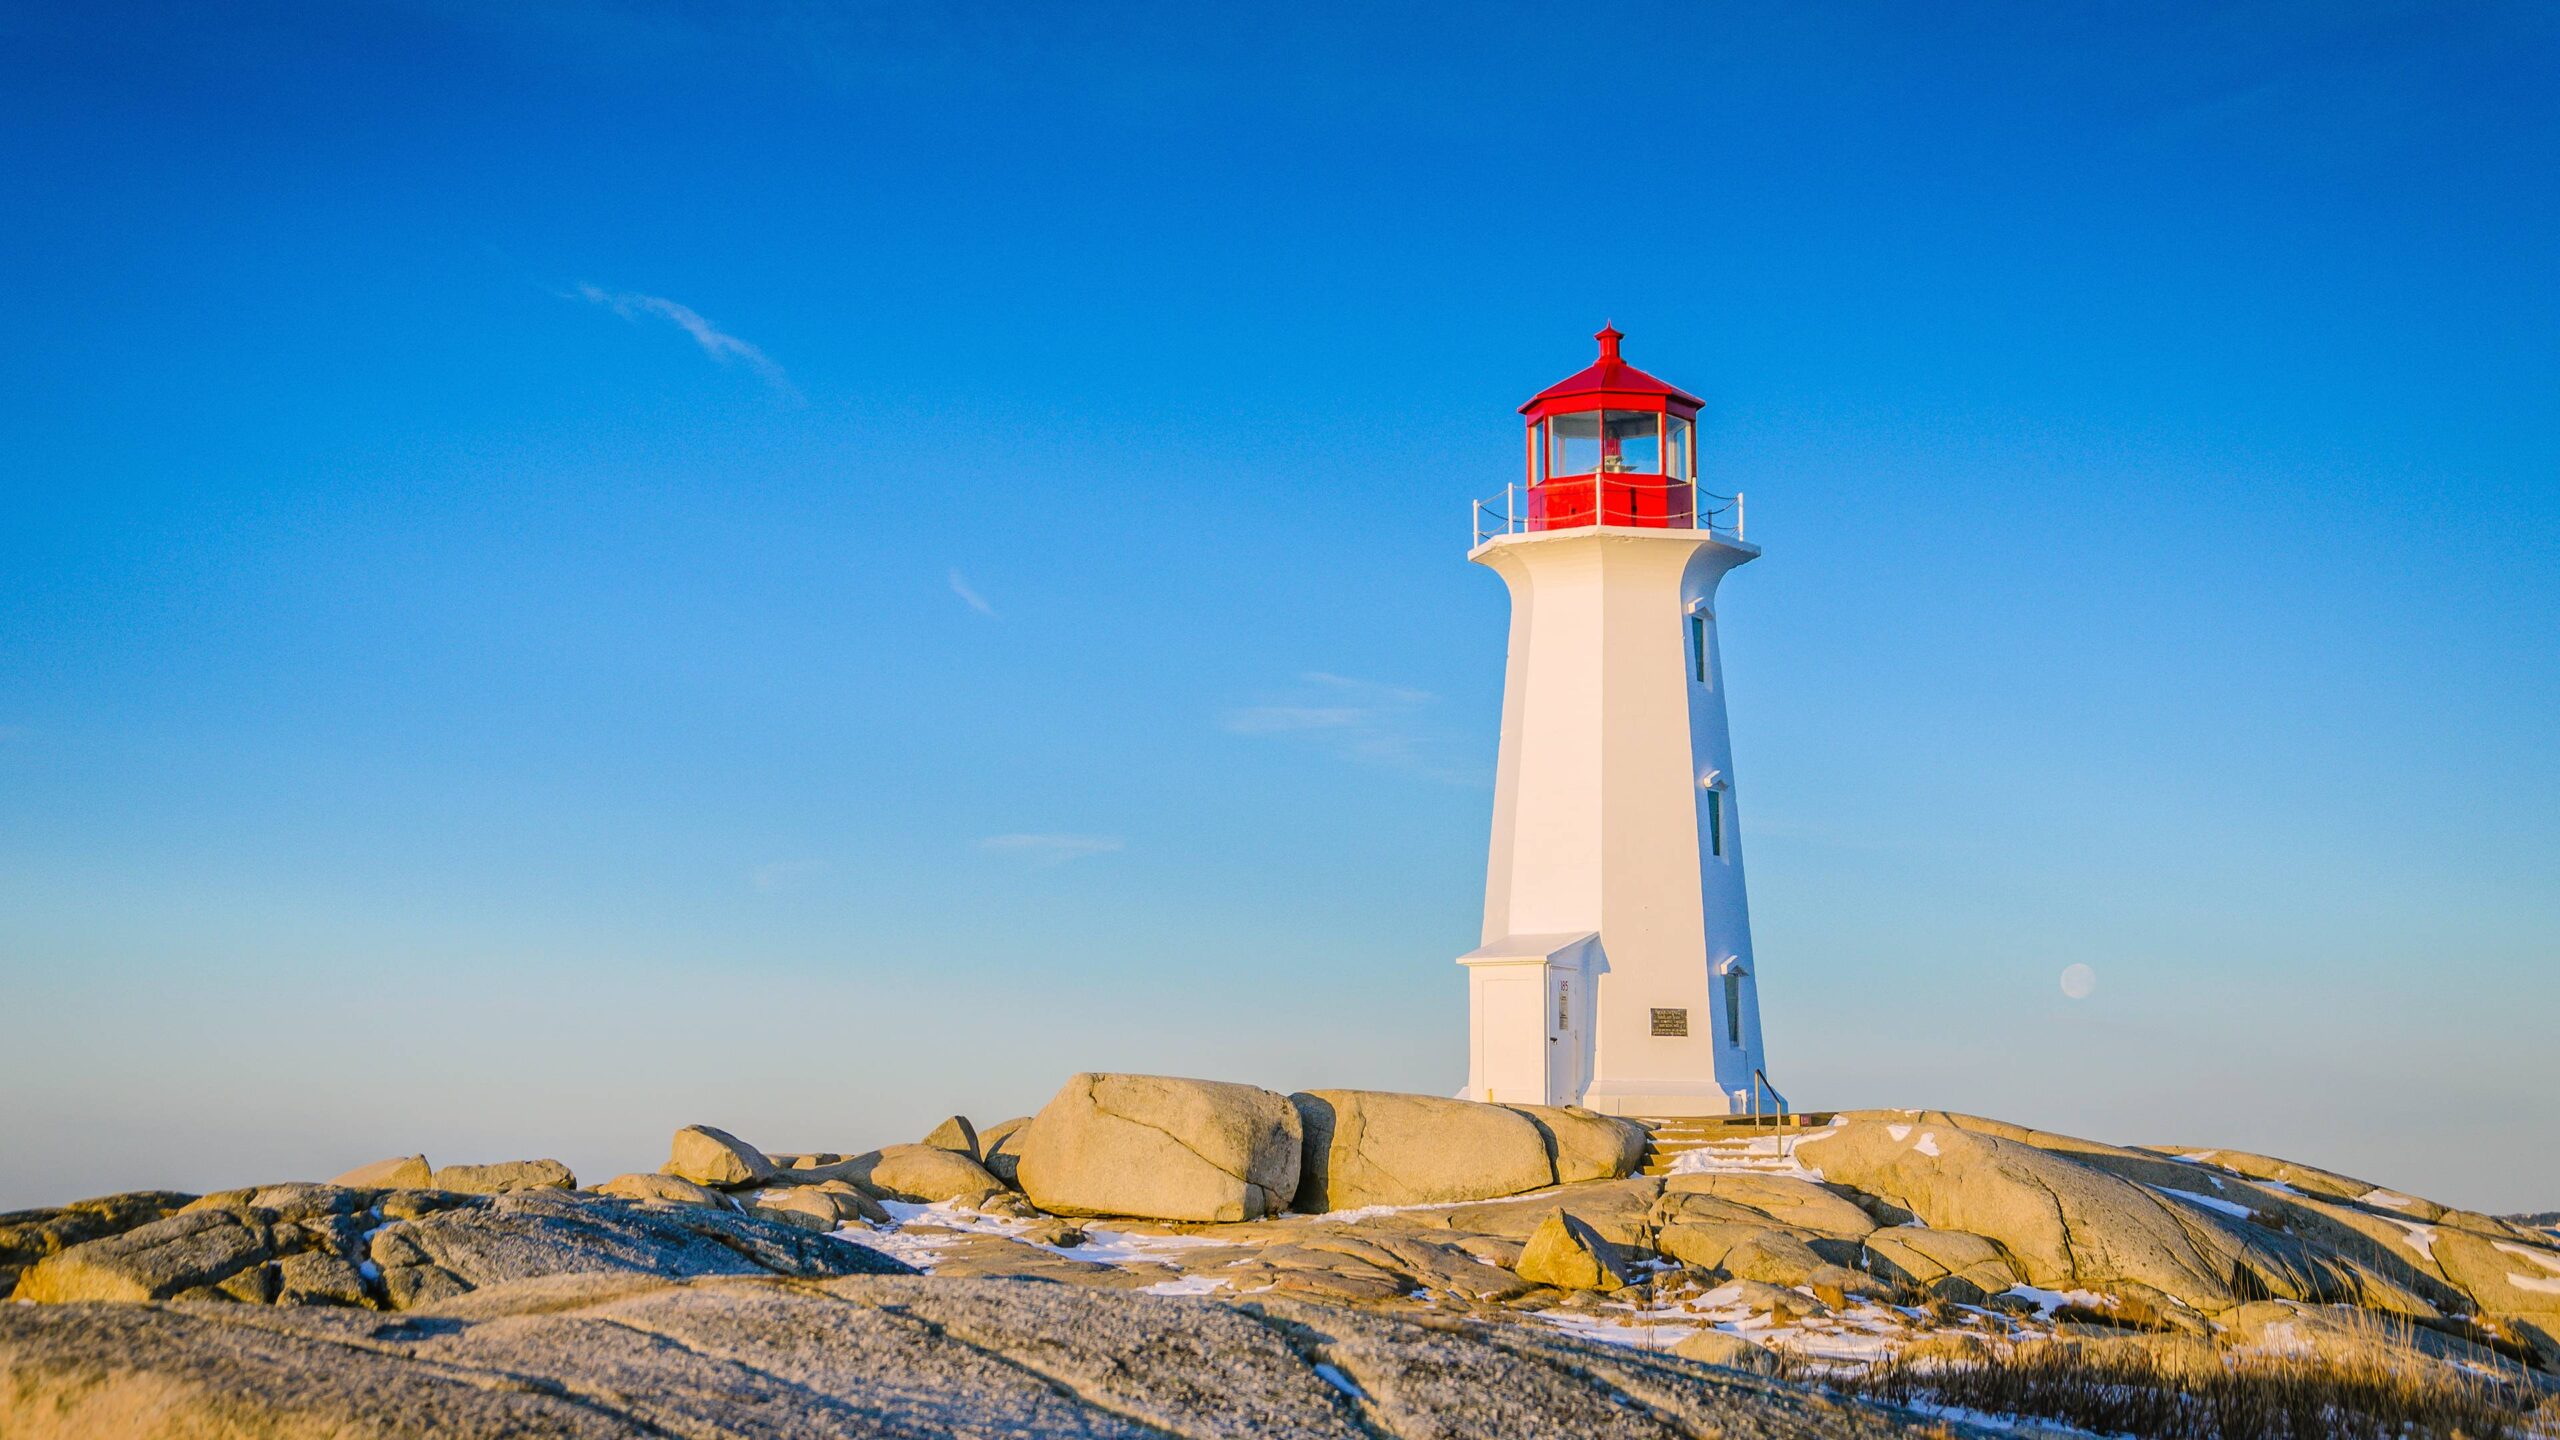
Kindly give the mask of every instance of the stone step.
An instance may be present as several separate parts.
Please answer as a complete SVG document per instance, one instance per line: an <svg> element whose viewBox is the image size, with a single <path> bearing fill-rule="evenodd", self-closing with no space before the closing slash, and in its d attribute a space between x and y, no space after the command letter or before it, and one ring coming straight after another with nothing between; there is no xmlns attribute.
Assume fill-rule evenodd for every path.
<svg viewBox="0 0 2560 1440"><path fill-rule="evenodd" d="M1648 1122L1648 1142L1640 1173L1657 1177L1668 1174L1679 1157L1701 1149L1718 1150L1718 1168L1785 1173L1797 1169L1792 1157L1792 1142L1811 1130L1828 1124L1831 1118L1826 1112L1778 1120L1773 1117L1669 1117Z"/></svg>

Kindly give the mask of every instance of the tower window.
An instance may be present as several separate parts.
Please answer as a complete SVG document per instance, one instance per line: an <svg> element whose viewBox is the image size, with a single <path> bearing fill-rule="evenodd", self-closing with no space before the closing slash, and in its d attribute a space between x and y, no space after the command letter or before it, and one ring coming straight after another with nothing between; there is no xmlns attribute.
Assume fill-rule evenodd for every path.
<svg viewBox="0 0 2560 1440"><path fill-rule="evenodd" d="M1741 983L1744 973L1736 966L1729 963L1723 976L1723 993L1728 1043L1738 1048L1742 1043Z"/></svg>
<svg viewBox="0 0 2560 1440"><path fill-rule="evenodd" d="M1718 788L1709 788L1706 793L1708 829L1711 856L1721 857L1724 853L1723 840L1722 790Z"/></svg>
<svg viewBox="0 0 2560 1440"><path fill-rule="evenodd" d="M1602 448L1602 428L1600 412L1580 412L1555 416L1549 423L1552 434L1548 451L1549 473L1553 476L1573 476L1594 474L1601 468Z"/></svg>
<svg viewBox="0 0 2560 1440"><path fill-rule="evenodd" d="M1701 614L1692 614L1689 618L1693 680L1702 683L1706 681L1708 663L1706 617Z"/></svg>

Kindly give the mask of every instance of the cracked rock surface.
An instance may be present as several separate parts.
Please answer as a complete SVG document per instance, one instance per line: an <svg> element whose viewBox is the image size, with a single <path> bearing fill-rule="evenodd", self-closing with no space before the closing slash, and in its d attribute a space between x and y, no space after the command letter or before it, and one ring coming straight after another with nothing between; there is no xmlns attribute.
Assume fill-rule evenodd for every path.
<svg viewBox="0 0 2560 1440"><path fill-rule="evenodd" d="M775 1274L814 1277L905 1271L906 1266L862 1246L766 1218L689 1206L637 1204L600 1196L541 1190L487 1196L423 1190L373 1191L330 1185L290 1184L205 1196L164 1216L46 1255L20 1275L14 1298L35 1303L193 1301L411 1309L488 1286L560 1274L636 1272L664 1276Z"/></svg>
<svg viewBox="0 0 2560 1440"><path fill-rule="evenodd" d="M1031 1282L864 1276L829 1279L567 1275L500 1286L398 1316L343 1309L83 1304L0 1308L0 1431L18 1440L247 1436L268 1440L389 1440L393 1437L535 1435L573 1440L1059 1435L1201 1440L1468 1437L1860 1437L1934 1433L1874 1411L1684 1361L1496 1326L1438 1323L1287 1301L1250 1306Z"/></svg>

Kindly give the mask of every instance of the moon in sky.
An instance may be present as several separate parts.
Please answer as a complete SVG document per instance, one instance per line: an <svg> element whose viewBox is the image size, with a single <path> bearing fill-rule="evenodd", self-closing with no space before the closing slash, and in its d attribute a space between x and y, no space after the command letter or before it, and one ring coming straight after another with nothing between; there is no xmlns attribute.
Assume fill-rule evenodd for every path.
<svg viewBox="0 0 2560 1440"><path fill-rule="evenodd" d="M2085 963L2076 963L2067 967L2060 975L2060 988L2069 999L2078 1000L2087 998L2096 988L2097 978L2094 969Z"/></svg>

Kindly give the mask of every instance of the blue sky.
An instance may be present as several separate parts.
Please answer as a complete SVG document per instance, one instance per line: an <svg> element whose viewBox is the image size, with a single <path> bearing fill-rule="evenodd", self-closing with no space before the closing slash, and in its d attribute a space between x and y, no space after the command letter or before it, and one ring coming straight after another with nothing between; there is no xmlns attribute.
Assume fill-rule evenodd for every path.
<svg viewBox="0 0 2560 1440"><path fill-rule="evenodd" d="M556 1154L592 1177L654 1165L675 1125L714 1121L776 1148L850 1149L1031 1109L1084 1067L1446 1092L1464 1079L1460 953L1476 941L1500 687L1502 587L1463 559L1465 502L1515 478L1517 403L1585 362L1604 318L1636 362L1705 397L1701 458L1767 546L1721 604L1772 1072L1802 1104L1952 1106L2113 1139L2259 1147L2490 1209L2560 1205L2560 907L2560 347L2559 26L2534 5L1712 6L1525 8L589 4L12 5L0 10L0 435L0 1095L0 1204L315 1175L420 1146L439 1162Z"/></svg>

